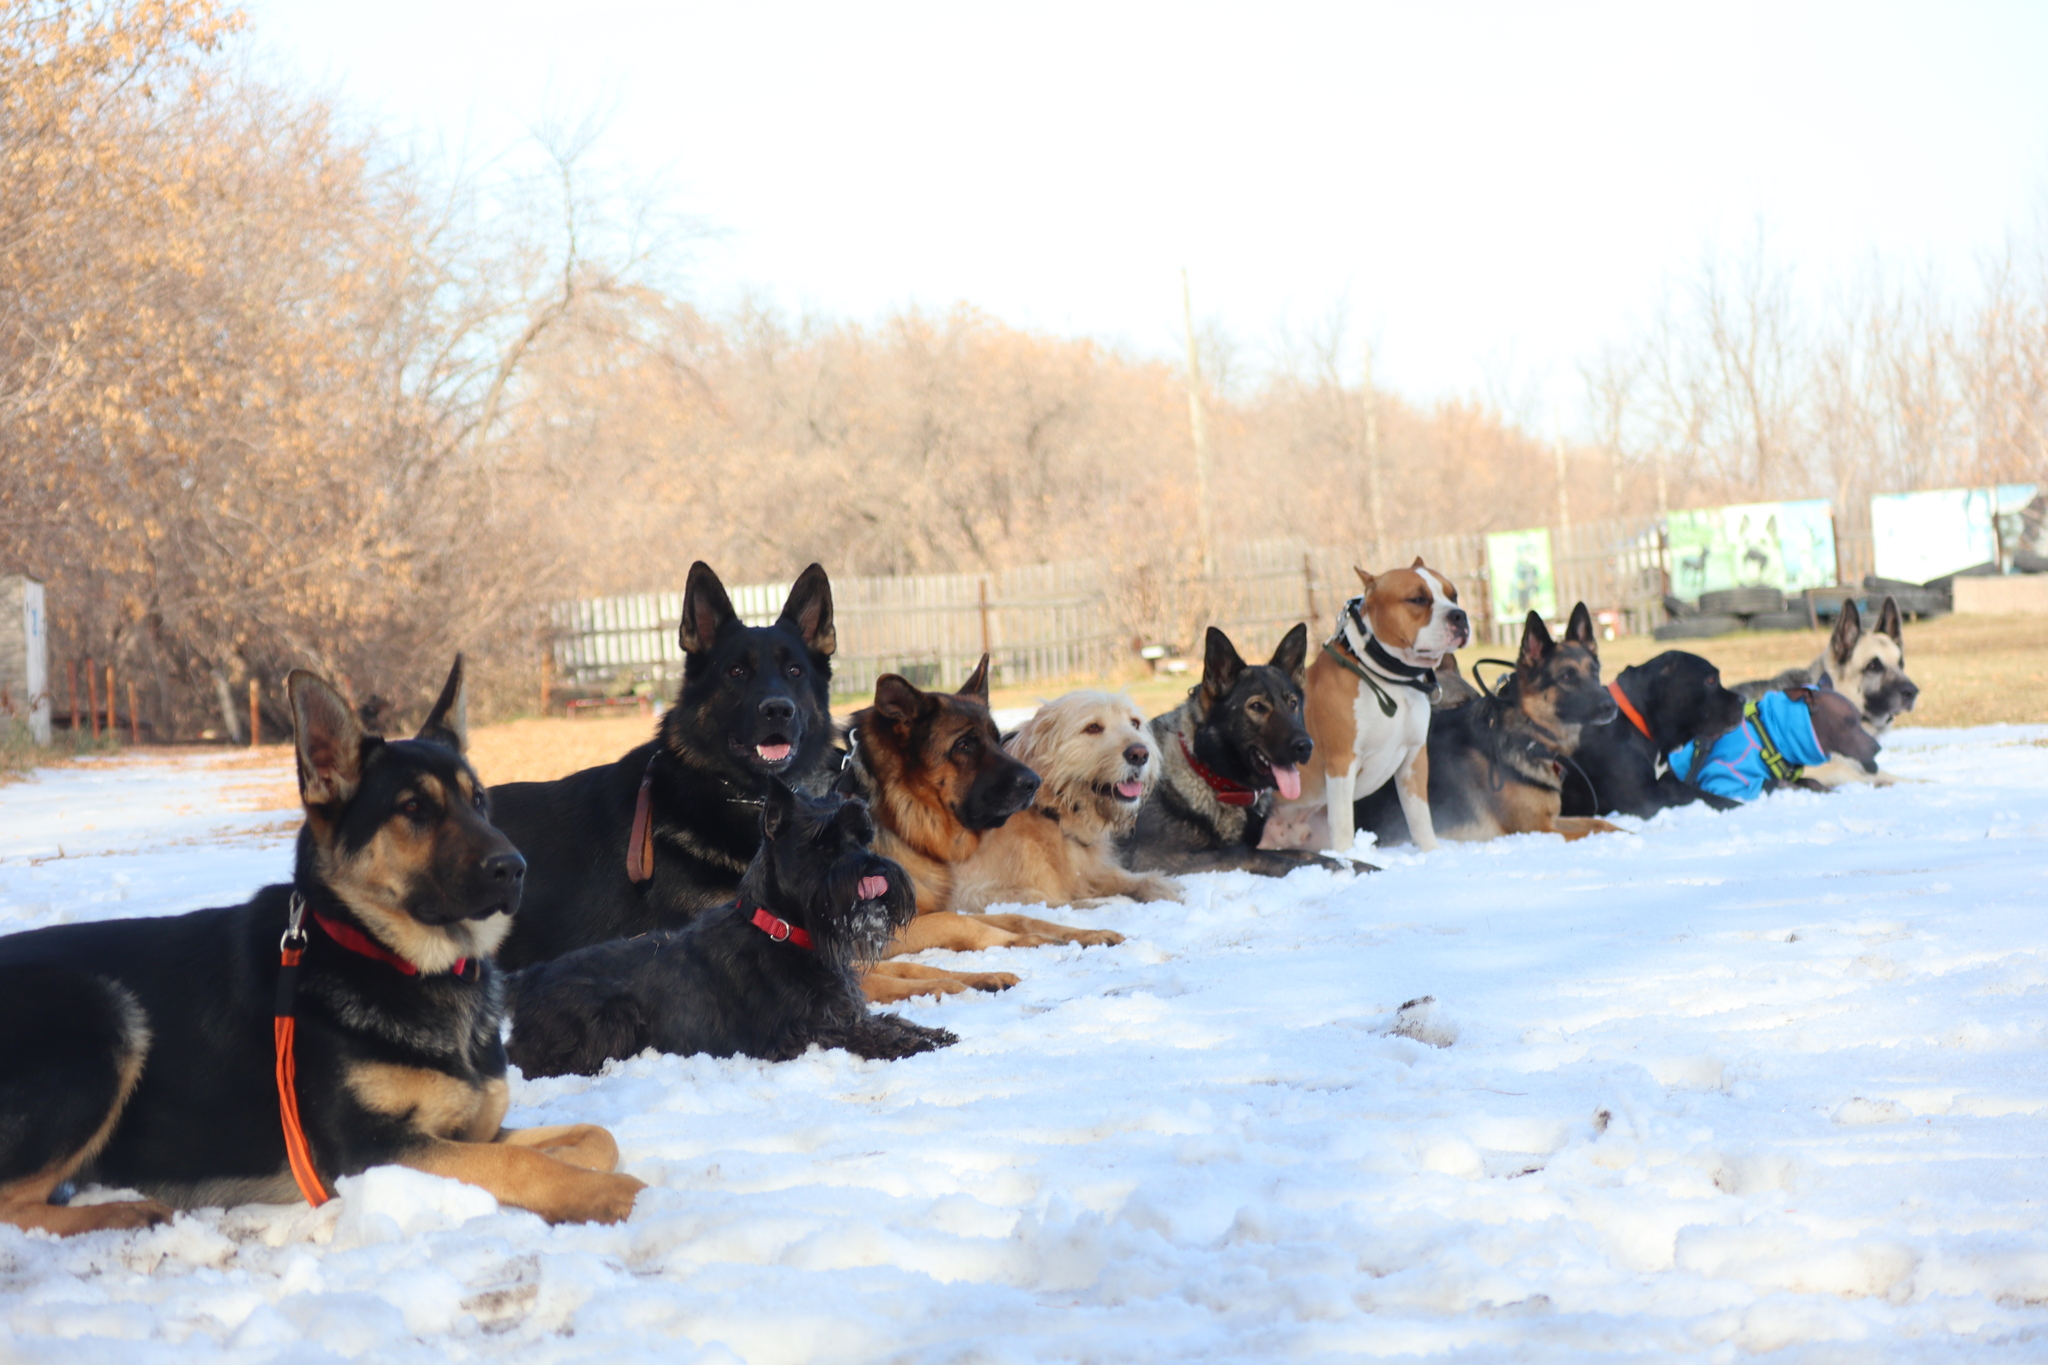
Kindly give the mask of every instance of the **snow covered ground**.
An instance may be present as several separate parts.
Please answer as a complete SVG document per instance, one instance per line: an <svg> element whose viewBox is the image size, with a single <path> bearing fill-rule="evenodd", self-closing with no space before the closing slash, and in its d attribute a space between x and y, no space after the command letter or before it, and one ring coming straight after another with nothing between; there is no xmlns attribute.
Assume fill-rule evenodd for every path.
<svg viewBox="0 0 2048 1365"><path fill-rule="evenodd" d="M203 1211L151 1232L57 1241L0 1227L0 1361L370 1361L1163 1361L1384 1357L1454 1360L1953 1360L2048 1359L2048 782L2048 729L1996 728L1896 735L1887 766L1923 784L1775 797L1729 816L1696 809L1573 846L1534 836L1388 859L1382 875L1192 878L1188 902L1068 915L1128 934L1121 948L986 953L960 963L1021 974L1013 992L911 1007L962 1035L955 1049L888 1065L820 1052L789 1064L643 1056L599 1078L514 1083L513 1123L608 1123L648 1190L625 1226L551 1228L472 1189L393 1169L346 1181L334 1205ZM232 903L288 869L287 815L246 812L250 771L194 760L89 764L0 790L0 927Z"/></svg>

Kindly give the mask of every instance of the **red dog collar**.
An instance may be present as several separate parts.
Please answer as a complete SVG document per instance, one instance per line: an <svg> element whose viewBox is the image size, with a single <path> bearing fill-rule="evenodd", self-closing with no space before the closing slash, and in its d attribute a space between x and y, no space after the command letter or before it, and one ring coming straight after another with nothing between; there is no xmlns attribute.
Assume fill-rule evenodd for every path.
<svg viewBox="0 0 2048 1365"><path fill-rule="evenodd" d="M1620 687L1618 681L1609 682L1607 689L1622 712L1645 738L1653 738L1645 720Z"/></svg>
<svg viewBox="0 0 2048 1365"><path fill-rule="evenodd" d="M313 912L311 917L329 938L341 946L360 955L384 962L407 976L419 975L417 966L348 924ZM469 959L465 957L457 960L451 970L452 974L467 979Z"/></svg>
<svg viewBox="0 0 2048 1365"><path fill-rule="evenodd" d="M1203 780L1221 804L1236 807L1250 807L1256 802L1258 794L1255 790L1215 773L1194 757L1184 737L1177 734L1177 739L1186 761L1197 776Z"/></svg>
<svg viewBox="0 0 2048 1365"><path fill-rule="evenodd" d="M786 941L806 950L813 949L813 939L809 933L772 914L766 908L755 908L750 922L777 942Z"/></svg>

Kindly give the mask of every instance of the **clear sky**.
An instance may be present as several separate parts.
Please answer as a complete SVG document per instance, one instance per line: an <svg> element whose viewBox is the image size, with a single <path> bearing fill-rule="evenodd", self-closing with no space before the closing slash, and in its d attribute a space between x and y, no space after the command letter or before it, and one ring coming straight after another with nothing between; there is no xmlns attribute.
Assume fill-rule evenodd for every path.
<svg viewBox="0 0 2048 1365"><path fill-rule="evenodd" d="M865 319L897 306L970 303L1014 323L1168 355L1178 346L1180 267L1192 271L1197 310L1258 346L1347 304L1356 335L1374 337L1381 380L1412 396L1482 393L1524 409L1576 402L1576 365L1632 331L1708 247L1739 250L1759 232L1816 292L1882 259L1932 268L1960 292L2010 233L2029 231L2048 188L2048 4L1774 4L930 5L250 0L260 67L330 88L386 127L482 149L507 144L547 111L610 110L603 159L672 188L676 205L719 231L694 256L692 287L713 308L747 290L790 308Z"/></svg>

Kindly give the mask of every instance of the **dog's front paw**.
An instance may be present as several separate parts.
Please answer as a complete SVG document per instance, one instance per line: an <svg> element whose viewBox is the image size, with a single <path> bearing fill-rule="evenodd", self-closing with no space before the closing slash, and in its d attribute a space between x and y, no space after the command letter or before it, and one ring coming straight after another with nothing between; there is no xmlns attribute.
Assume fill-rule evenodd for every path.
<svg viewBox="0 0 2048 1365"><path fill-rule="evenodd" d="M997 992L1009 989L1019 984L1020 978L1014 974L1005 972L979 972L975 973L958 973L958 979L972 989L988 992Z"/></svg>
<svg viewBox="0 0 2048 1365"><path fill-rule="evenodd" d="M545 1215L549 1223L595 1223L614 1224L625 1221L630 1215L638 1193L647 1186L644 1182L629 1175L586 1172Z"/></svg>
<svg viewBox="0 0 2048 1365"><path fill-rule="evenodd" d="M1146 875L1130 893L1135 900L1142 902L1152 902L1165 901L1178 903L1184 901L1184 891L1179 882L1162 876Z"/></svg>
<svg viewBox="0 0 2048 1365"><path fill-rule="evenodd" d="M1113 946L1124 942L1124 936L1113 931L1103 930L1073 930L1067 937L1068 941L1083 946Z"/></svg>

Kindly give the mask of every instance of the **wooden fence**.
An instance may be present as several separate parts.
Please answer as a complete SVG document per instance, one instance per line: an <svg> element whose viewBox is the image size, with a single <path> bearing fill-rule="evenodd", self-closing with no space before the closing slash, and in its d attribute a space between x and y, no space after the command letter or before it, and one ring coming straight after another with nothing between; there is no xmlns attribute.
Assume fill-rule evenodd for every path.
<svg viewBox="0 0 2048 1365"><path fill-rule="evenodd" d="M881 673L898 672L922 686L956 686L986 651L998 683L1022 686L1106 675L1135 662L1146 645L1199 656L1204 626L1214 623L1229 634L1247 657L1265 657L1291 625L1306 620L1315 633L1331 630L1340 604L1359 591L1353 564L1403 565L1419 555L1457 584L1481 640L1492 640L1483 534L1393 540L1380 552L1277 539L1225 549L1209 573L1171 566L1075 561L984 573L889 577L834 577L832 585L839 648L834 660L834 690L845 696L868 694ZM643 684L668 692L682 673L678 637L682 592L629 595L559 604L547 613L544 669L561 688L615 694ZM1655 521L1593 522L1552 531L1553 565L1561 612L1579 600L1609 617L1617 633L1643 633L1662 620L1668 553ZM787 584L751 584L728 589L738 612L749 624L768 625L781 611Z"/></svg>

